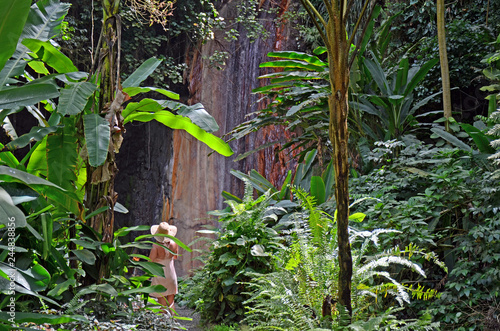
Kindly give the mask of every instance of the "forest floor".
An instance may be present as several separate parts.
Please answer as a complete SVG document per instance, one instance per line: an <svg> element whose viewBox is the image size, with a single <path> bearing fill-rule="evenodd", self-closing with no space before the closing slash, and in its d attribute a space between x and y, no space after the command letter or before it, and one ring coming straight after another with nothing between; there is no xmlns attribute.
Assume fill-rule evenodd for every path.
<svg viewBox="0 0 500 331"><path fill-rule="evenodd" d="M201 331L205 330L204 328L200 326L200 314L191 309L186 307L181 307L177 306L176 311L180 317L190 318L193 320L179 320L179 324L183 327L188 331Z"/></svg>

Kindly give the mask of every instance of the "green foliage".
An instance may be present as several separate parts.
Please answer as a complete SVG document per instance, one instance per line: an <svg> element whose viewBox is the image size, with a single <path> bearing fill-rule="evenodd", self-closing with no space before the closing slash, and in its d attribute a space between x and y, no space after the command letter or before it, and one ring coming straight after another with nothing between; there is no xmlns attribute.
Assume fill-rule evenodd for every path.
<svg viewBox="0 0 500 331"><path fill-rule="evenodd" d="M327 99L329 94L328 65L316 55L290 51L270 52L268 56L279 60L261 63L259 67L279 69L278 71L260 76L259 78L269 80L268 84L253 90L253 93L259 93L272 100L266 108L257 112L255 117L239 125L230 132L231 139L240 139L250 133L270 125L280 125L293 132L297 132L290 140L285 142L277 141L272 143L282 143L282 149L303 147L299 155L299 159L303 158L307 152L317 147L325 151L325 156L330 148L328 142L328 126L329 120ZM321 53L324 49L316 49L317 54Z"/></svg>
<svg viewBox="0 0 500 331"><path fill-rule="evenodd" d="M387 144L369 156L380 165L369 174L351 179L352 194L375 197L380 201L359 210L367 214L367 219L361 224L368 229L373 227L392 228L402 231L396 241L400 246L413 243L431 250L441 258L450 272L446 275L440 270L427 264L429 279L421 283L441 292L439 299L429 305L416 300L412 305L417 311L427 307L434 318L446 326L488 328L496 311L495 304L499 281L497 253L498 249L498 208L499 196L493 167L470 152L447 146L439 147L428 145L411 137L402 137L403 145L394 146ZM381 241L382 248L394 245L394 240ZM406 279L413 279L406 274Z"/></svg>
<svg viewBox="0 0 500 331"><path fill-rule="evenodd" d="M245 195L241 204L231 200L226 201L230 208L217 213L220 218L221 228L212 230L201 230L200 233L215 234L217 238L211 243L208 255L204 260L205 264L191 279L192 284L187 299L190 306L194 306L200 312L203 319L212 322L223 322L228 323L241 320L247 309L243 303L249 296L245 293L249 290L246 284L254 273L267 273L273 270L275 253L282 247L281 239L272 226L276 221L279 214L284 212L282 208L270 206L272 196L268 191L256 200L252 198L253 189L247 181Z"/></svg>
<svg viewBox="0 0 500 331"><path fill-rule="evenodd" d="M476 85L478 75L476 69L481 59L492 50L489 44L499 32L497 23L498 19L499 5L496 1L483 0L477 1L466 0L461 2L451 2L446 4L446 24L447 48L450 72L450 79L454 86L463 89ZM413 0L409 1L391 1L387 3L387 9L389 13L402 12L392 27L394 37L391 42L390 53L393 61L406 52L410 59L416 60L420 64L439 57L439 51L437 39L436 18L436 6L435 1L425 0ZM430 70L428 79L417 89L415 97L420 100L425 96L439 91L440 84L436 84L440 78L440 68L437 66Z"/></svg>
<svg viewBox="0 0 500 331"><path fill-rule="evenodd" d="M245 321L256 330L309 330L321 328L331 330L342 329L342 324L346 314L334 299L337 289L338 268L335 219L317 208L309 195L300 189L292 188L293 194L299 198L302 209L292 214L288 219L289 231L283 231L287 239L286 248L281 250L277 256L277 264L276 271L265 274L257 274L250 283L252 296L246 303L249 308ZM379 329L384 326L416 323L422 325L430 325L429 321L403 321L396 319L392 320L379 312L383 305L384 297L389 294L402 304L410 300L407 287L397 281L393 273L385 270L394 270L394 266L399 265L405 269L412 270L425 277L421 267L409 259L423 253L411 245L401 252L398 248L381 252L378 248L379 236L398 231L390 230L358 231L351 227L351 242L353 246L353 321L352 329L357 330L371 323L371 330ZM430 298L436 294L432 291L424 290L425 294ZM355 216L353 220L362 220L362 217Z"/></svg>
<svg viewBox="0 0 500 331"><path fill-rule="evenodd" d="M131 231L149 230L149 227L122 228L115 232L110 243L86 223L90 218L113 212L107 205L96 210L86 210L83 202L92 198L81 189L92 181L106 181L106 166L101 174L87 174L87 169L107 163L110 141L124 128L116 126L126 95L120 90L116 93L114 102L105 106L106 116L102 115L99 100L101 87L98 77L79 72L70 59L52 44L51 39L57 35L69 6L54 0L38 1L32 6L13 55L0 70L0 117L3 123L10 123L7 117L26 108L35 118L40 125L6 145L11 149L23 148L31 142L36 142L21 161L3 146L0 152L0 198L1 204L0 245L5 248L0 255L1 283L0 308L4 309L13 297L19 310L30 311L52 307L64 308L71 315L84 305L77 300L92 301L89 297L96 297L114 311L121 304L130 305L130 297L160 291L158 287L146 286L151 275L164 275L161 266L140 255L129 255L133 249L151 249L150 241L139 241L152 235L139 237L134 243L121 244L120 237ZM209 131L218 129L217 124L201 105L187 106L168 100L153 100L158 107L158 114L162 115L166 107L174 108L180 115L173 115L167 125L173 126L181 124L217 149L221 147L226 155L232 152L226 143L193 123L198 123ZM154 90L167 97L177 99L179 95L166 90L137 86L151 74L161 61L152 58L139 67L123 84L133 95ZM57 324L79 319L73 315L56 318L29 314L20 321L45 321ZM125 119L129 121L135 116L149 114L150 109L130 109ZM7 128L12 137L17 137L14 126ZM176 238L172 239L185 249L190 249ZM119 203L113 203L115 211L122 210ZM8 325L2 315L1 327ZM142 276L129 275L132 269ZM19 11L8 11L12 16ZM5 35L10 31L0 30Z"/></svg>
<svg viewBox="0 0 500 331"><path fill-rule="evenodd" d="M439 93L428 96L419 102L414 103L414 91L418 85L422 83L430 69L435 66L438 61L437 57L421 66L410 67L408 58L403 58L397 67L384 71L376 57L374 55L371 59L364 59L362 72L365 72L368 76L365 81L373 80L374 84L367 84L361 93L357 93L353 94L353 101L350 102L351 107L356 110L360 110L377 118L378 123L369 124L369 120L362 124L365 130L375 141L380 139L385 140L398 138L415 125L414 113L431 100Z"/></svg>

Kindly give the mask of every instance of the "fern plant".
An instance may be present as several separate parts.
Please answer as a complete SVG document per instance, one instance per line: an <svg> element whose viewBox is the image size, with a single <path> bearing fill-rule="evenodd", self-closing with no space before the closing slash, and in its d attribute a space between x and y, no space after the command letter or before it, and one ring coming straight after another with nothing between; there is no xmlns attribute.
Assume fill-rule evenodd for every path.
<svg viewBox="0 0 500 331"><path fill-rule="evenodd" d="M299 188L292 188L293 194L300 202L303 209L289 217L289 222L294 225L287 233L288 244L286 249L281 251L277 259L277 270L271 273L257 275L248 285L251 290L251 298L244 303L249 307L245 321L256 330L283 330L340 329L345 328L346 312L336 301L338 266L335 218L323 212L316 207L314 200ZM413 255L420 255L424 253L412 245L402 250L396 248L377 253L379 236L394 233L399 231L379 229L371 231L360 231L350 228L351 242L353 246L353 330L370 320L374 330L387 325L409 325L413 323L430 325L430 321L400 321L389 316L391 311L382 314L387 304L383 297L390 295L402 306L405 302L409 302L412 289L396 280L396 276L391 271L397 266L412 270L425 277L425 273L420 266L409 259ZM351 216L351 221L360 221L365 217L361 212ZM427 297L432 297L436 293L416 288ZM435 259L434 255L428 254L426 259Z"/></svg>

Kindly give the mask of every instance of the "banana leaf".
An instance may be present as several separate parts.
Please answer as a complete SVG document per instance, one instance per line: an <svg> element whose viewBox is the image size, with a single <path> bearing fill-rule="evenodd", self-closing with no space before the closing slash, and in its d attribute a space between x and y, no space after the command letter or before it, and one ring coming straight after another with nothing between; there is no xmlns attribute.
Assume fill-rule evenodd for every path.
<svg viewBox="0 0 500 331"><path fill-rule="evenodd" d="M193 123L190 119L179 115L175 115L170 112L164 110L152 114L148 113L134 113L126 117L124 121L124 124L128 122L135 121L148 122L154 119L172 129L182 129L218 153L224 156L230 156L234 153L228 144L218 137L203 130L198 126Z"/></svg>
<svg viewBox="0 0 500 331"><path fill-rule="evenodd" d="M155 70L162 61L154 57L152 57L140 65L122 84L122 88L134 87L138 87L142 81L148 78L151 73Z"/></svg>
<svg viewBox="0 0 500 331"><path fill-rule="evenodd" d="M46 64L53 68L56 72L61 73L77 72L78 70L70 59L60 51L52 45L51 41L44 41L36 39L27 38L22 40L22 44L27 47L33 52L33 56L35 56Z"/></svg>
<svg viewBox="0 0 500 331"><path fill-rule="evenodd" d="M19 39L28 16L31 4L31 0L2 0L0 3L0 45L3 45L0 49L0 68L3 68L7 60L12 56L16 49Z"/></svg>
<svg viewBox="0 0 500 331"><path fill-rule="evenodd" d="M62 88L57 108L57 112L62 115L76 115L83 111L86 105L88 100L97 88L95 84L88 82L79 82L77 83L71 83L67 85L63 90Z"/></svg>
<svg viewBox="0 0 500 331"><path fill-rule="evenodd" d="M110 131L109 122L104 118L96 114L92 113L83 116L84 124L84 132L88 154L89 164L94 167L102 165L106 161L110 138Z"/></svg>
<svg viewBox="0 0 500 331"><path fill-rule="evenodd" d="M36 40L47 41L56 36L60 33L61 25L64 18L71 4L62 3L58 0L46 0L44 1L39 1L32 5L15 51L13 56L0 71L0 89L4 87L7 83L12 83L14 77L23 73L26 62L27 54L29 50L26 46L22 45L21 41L27 38L38 39Z"/></svg>

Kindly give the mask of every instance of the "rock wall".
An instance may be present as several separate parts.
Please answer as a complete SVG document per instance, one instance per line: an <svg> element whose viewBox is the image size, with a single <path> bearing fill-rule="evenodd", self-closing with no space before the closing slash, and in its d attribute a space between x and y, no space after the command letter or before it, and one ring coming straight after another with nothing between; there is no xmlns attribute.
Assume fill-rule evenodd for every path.
<svg viewBox="0 0 500 331"><path fill-rule="evenodd" d="M118 225L146 224L151 225L164 220L178 227L177 237L192 248L193 252L182 251L176 265L178 275L185 275L202 264L194 258L200 255L195 250L204 249L203 242L195 240L197 236L196 231L202 229L204 225L217 226L217 221L207 215L207 211L224 208L221 192L225 190L239 196L243 195L243 184L228 172L232 169L247 172L254 168L278 186L283 182L288 168L295 166L286 153L276 153L271 147L235 163L235 156L255 148L272 139L277 140L285 134L281 128L271 127L230 144L236 154L228 159L212 152L209 148L183 131L171 131L153 123L127 129L126 139L118 158L119 173L116 188L121 202L126 203L130 210L129 215L117 215ZM259 71L259 63L270 60L266 54L271 51L285 49L290 40L288 29L283 25L276 25L271 15L263 14L261 18L270 34L269 38L250 42L245 36L245 31L239 27L240 37L238 41L226 42L222 32L218 33L213 41L186 50L186 58L190 68L186 76L190 94L188 104L201 102L221 126L216 135L221 136L245 120L248 115L264 105L257 103L258 97L250 92L260 84L257 77L265 72ZM204 59L216 50L228 51L230 56L223 71L209 67ZM226 1L218 9L222 17L230 18L237 16L236 1ZM279 2L272 1L272 6L279 6L281 13L287 10L291 0L283 0ZM260 6L270 6L271 2L262 0Z"/></svg>

